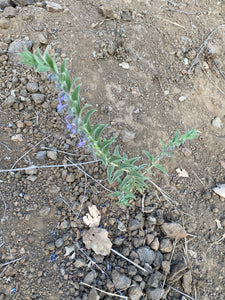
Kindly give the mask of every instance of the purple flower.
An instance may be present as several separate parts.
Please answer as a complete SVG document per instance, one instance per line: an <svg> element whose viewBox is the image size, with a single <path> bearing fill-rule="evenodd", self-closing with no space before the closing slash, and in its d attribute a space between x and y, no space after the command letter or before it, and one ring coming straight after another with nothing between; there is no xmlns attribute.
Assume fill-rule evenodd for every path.
<svg viewBox="0 0 225 300"><path fill-rule="evenodd" d="M72 134L75 134L76 132L76 127L74 127L71 131Z"/></svg>
<svg viewBox="0 0 225 300"><path fill-rule="evenodd" d="M54 262L56 258L56 255L53 251L51 258L50 256L50 261L53 262Z"/></svg>
<svg viewBox="0 0 225 300"><path fill-rule="evenodd" d="M65 101L65 95L61 96L63 97L58 98L59 102L58 107L57 105L57 110L60 111L65 107L68 106L68 103L67 103L63 105L62 102L63 101Z"/></svg>
<svg viewBox="0 0 225 300"><path fill-rule="evenodd" d="M67 129L71 130L73 127L71 123L66 119L67 125Z"/></svg>
<svg viewBox="0 0 225 300"><path fill-rule="evenodd" d="M80 138L79 136L79 142L77 146L80 147L81 147L85 144L84 143Z"/></svg>

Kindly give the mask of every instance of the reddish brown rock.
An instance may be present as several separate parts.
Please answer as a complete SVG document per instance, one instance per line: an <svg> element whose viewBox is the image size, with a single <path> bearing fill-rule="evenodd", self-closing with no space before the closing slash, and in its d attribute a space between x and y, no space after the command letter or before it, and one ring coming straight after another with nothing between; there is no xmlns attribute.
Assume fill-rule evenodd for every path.
<svg viewBox="0 0 225 300"><path fill-rule="evenodd" d="M186 231L185 230L180 224L176 223L164 223L161 227L162 232L169 238L176 239L181 239L186 237L187 235Z"/></svg>

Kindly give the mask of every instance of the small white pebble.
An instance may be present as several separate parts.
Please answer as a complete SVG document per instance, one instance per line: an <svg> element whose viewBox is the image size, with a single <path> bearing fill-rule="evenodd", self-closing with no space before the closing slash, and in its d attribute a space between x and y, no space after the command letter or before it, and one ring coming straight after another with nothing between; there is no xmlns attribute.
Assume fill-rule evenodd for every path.
<svg viewBox="0 0 225 300"><path fill-rule="evenodd" d="M124 69L129 69L130 67L128 63L127 62L123 62L118 65L120 66Z"/></svg>
<svg viewBox="0 0 225 300"><path fill-rule="evenodd" d="M180 102L182 102L186 100L186 96L180 96L179 99Z"/></svg>

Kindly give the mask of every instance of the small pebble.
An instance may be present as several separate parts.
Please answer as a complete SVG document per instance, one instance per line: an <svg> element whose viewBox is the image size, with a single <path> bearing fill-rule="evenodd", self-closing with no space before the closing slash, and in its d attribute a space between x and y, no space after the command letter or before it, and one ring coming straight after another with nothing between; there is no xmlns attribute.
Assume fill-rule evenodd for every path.
<svg viewBox="0 0 225 300"><path fill-rule="evenodd" d="M179 99L180 102L182 102L186 100L186 96L180 96Z"/></svg>
<svg viewBox="0 0 225 300"><path fill-rule="evenodd" d="M215 117L212 121L211 124L212 122L212 126L214 126L216 128L221 128L222 126L222 122L220 118L219 117Z"/></svg>
<svg viewBox="0 0 225 300"><path fill-rule="evenodd" d="M41 208L39 212L40 215L43 216L47 216L50 212L50 207L49 206L45 206Z"/></svg>
<svg viewBox="0 0 225 300"><path fill-rule="evenodd" d="M55 241L55 245L58 249L59 248L63 245L63 239L61 238L60 238Z"/></svg>
<svg viewBox="0 0 225 300"><path fill-rule="evenodd" d="M55 151L47 151L47 157L55 161L56 159L57 161L57 152Z"/></svg>

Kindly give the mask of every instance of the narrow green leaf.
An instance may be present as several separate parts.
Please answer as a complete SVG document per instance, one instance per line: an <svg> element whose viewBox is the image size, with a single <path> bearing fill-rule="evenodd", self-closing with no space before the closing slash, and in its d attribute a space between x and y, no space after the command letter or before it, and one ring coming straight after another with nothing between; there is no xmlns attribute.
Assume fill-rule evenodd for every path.
<svg viewBox="0 0 225 300"><path fill-rule="evenodd" d="M66 60L65 58L60 67L60 72L63 73L65 72L66 68L65 66L67 61L67 57Z"/></svg>
<svg viewBox="0 0 225 300"><path fill-rule="evenodd" d="M50 67L54 72L54 68L52 59L49 54L47 50L45 50L44 57L46 62Z"/></svg>
<svg viewBox="0 0 225 300"><path fill-rule="evenodd" d="M101 148L104 153L109 151L109 149L112 143L115 142L116 137L114 137L110 139L102 142L101 144Z"/></svg>
<svg viewBox="0 0 225 300"><path fill-rule="evenodd" d="M148 158L152 164L153 164L155 160L154 156L148 153L147 151L143 150L143 152Z"/></svg>
<svg viewBox="0 0 225 300"><path fill-rule="evenodd" d="M86 114L84 119L84 123L87 123L89 121L90 117L93 113L97 111L98 110L93 109L91 110L89 110Z"/></svg>
<svg viewBox="0 0 225 300"><path fill-rule="evenodd" d="M119 151L119 146L117 145L114 150L114 155L116 156L120 156Z"/></svg>
<svg viewBox="0 0 225 300"><path fill-rule="evenodd" d="M107 176L109 183L111 180L112 174L114 170L114 166L108 166L107 171Z"/></svg>
<svg viewBox="0 0 225 300"><path fill-rule="evenodd" d="M122 163L120 167L122 169L125 171L129 172L130 171L136 169L136 166L130 164L124 163Z"/></svg>
<svg viewBox="0 0 225 300"><path fill-rule="evenodd" d="M92 134L92 138L93 137L95 141L98 141L100 137L102 132L108 125L104 124L98 124L98 125L94 130Z"/></svg>
<svg viewBox="0 0 225 300"><path fill-rule="evenodd" d="M163 172L164 173L168 176L168 175L167 171L163 168L161 164L156 164L155 167L156 168Z"/></svg>
<svg viewBox="0 0 225 300"><path fill-rule="evenodd" d="M37 72L41 72L39 73L44 72L45 72L49 71L49 67L44 65L41 65L37 67L35 71Z"/></svg>
<svg viewBox="0 0 225 300"><path fill-rule="evenodd" d="M137 171L139 171L145 167L147 166L147 164L143 164L137 167Z"/></svg>
<svg viewBox="0 0 225 300"><path fill-rule="evenodd" d="M122 180L122 181L120 185L119 184L120 188L121 189L122 189L127 186L128 186L129 183L132 184L132 177L128 175Z"/></svg>
<svg viewBox="0 0 225 300"><path fill-rule="evenodd" d="M71 88L71 82L69 74L67 68L64 73L65 74L65 78L66 86L68 90L69 92ZM72 98L74 101L73 97L73 93L72 96Z"/></svg>
<svg viewBox="0 0 225 300"><path fill-rule="evenodd" d="M124 172L120 170L117 170L114 174L110 182L111 183L112 183L117 180L120 179L118 178L122 176Z"/></svg>
<svg viewBox="0 0 225 300"><path fill-rule="evenodd" d="M129 159L125 162L131 164L132 164L141 158L139 157L136 157Z"/></svg>
<svg viewBox="0 0 225 300"><path fill-rule="evenodd" d="M56 57L56 53L52 59L54 72L57 74L59 73L58 70L58 69L55 58Z"/></svg>
<svg viewBox="0 0 225 300"><path fill-rule="evenodd" d="M72 88L74 84L77 80L81 79L81 77L77 77L74 79L73 80L71 84L71 88Z"/></svg>
<svg viewBox="0 0 225 300"><path fill-rule="evenodd" d="M75 101L79 101L79 90L81 86L81 84L78 84L75 88L72 94L72 99Z"/></svg>
<svg viewBox="0 0 225 300"><path fill-rule="evenodd" d="M81 109L79 115L79 117L81 117L83 112L86 108L93 106L89 104L85 104Z"/></svg>
<svg viewBox="0 0 225 300"><path fill-rule="evenodd" d="M117 162L121 162L122 158L121 156L116 155L112 155L109 160L110 163L116 163L117 165Z"/></svg>
<svg viewBox="0 0 225 300"><path fill-rule="evenodd" d="M110 196L114 196L118 197L124 194L120 191L115 191L117 192L113 192L107 195Z"/></svg>

